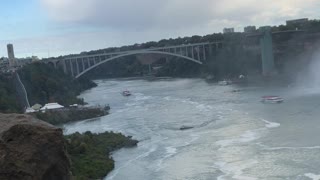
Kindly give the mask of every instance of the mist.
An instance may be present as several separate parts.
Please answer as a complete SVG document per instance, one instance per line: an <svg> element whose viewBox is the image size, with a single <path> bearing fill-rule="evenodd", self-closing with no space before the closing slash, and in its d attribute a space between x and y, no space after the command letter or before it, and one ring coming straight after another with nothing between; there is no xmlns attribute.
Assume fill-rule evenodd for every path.
<svg viewBox="0 0 320 180"><path fill-rule="evenodd" d="M320 94L320 43L317 43L317 46L316 46L310 50L304 53L297 58L297 66L299 66L299 69L294 69L298 71L297 72L293 72L292 74L294 77L295 75L293 84L288 87L294 86L293 90L297 93L302 95L313 94Z"/></svg>

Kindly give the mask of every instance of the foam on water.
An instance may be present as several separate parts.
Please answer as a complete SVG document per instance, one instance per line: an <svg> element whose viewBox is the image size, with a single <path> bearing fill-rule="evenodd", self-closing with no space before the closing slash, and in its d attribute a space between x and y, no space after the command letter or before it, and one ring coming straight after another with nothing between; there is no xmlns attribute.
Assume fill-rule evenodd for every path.
<svg viewBox="0 0 320 180"><path fill-rule="evenodd" d="M268 128L275 128L280 126L280 124L275 122L271 122L263 119L261 120L267 124L265 126Z"/></svg>
<svg viewBox="0 0 320 180"><path fill-rule="evenodd" d="M280 126L280 124L279 123L271 122L263 119L261 120L265 123L263 127L255 129L244 131L244 133L238 136L228 139L220 140L216 142L216 145L220 146L223 152L223 148L230 146L234 146L243 144L247 144L260 138L264 132L271 128L276 128ZM253 177L243 176L243 170L252 167L259 162L255 160L242 160L244 161L236 162L220 162L215 164L219 167L218 168L225 174L218 177L219 180L230 179L231 177L235 179L252 180L258 179Z"/></svg>
<svg viewBox="0 0 320 180"><path fill-rule="evenodd" d="M165 156L161 157L158 162L157 164L158 168L156 168L156 171L158 171L163 168L163 164L162 166L164 160L172 156L177 153L177 148L172 146L167 147L165 148L166 152Z"/></svg>
<svg viewBox="0 0 320 180"><path fill-rule="evenodd" d="M109 175L105 178L105 180L109 180L113 179L118 173L120 169L121 171L121 169L126 167L135 161L141 158L143 158L149 156L152 152L156 151L157 148L153 146L150 150L137 156L132 159L128 160L123 166L117 168Z"/></svg>
<svg viewBox="0 0 320 180"><path fill-rule="evenodd" d="M245 143L253 141L259 138L260 138L260 136L258 132L261 129L256 129L258 130L249 130L242 134L240 137L236 138L221 140L217 141L216 144L222 147L230 146L236 144Z"/></svg>
<svg viewBox="0 0 320 180"><path fill-rule="evenodd" d="M174 155L172 154L176 154L177 150L176 148L172 147L166 147L166 150L167 154Z"/></svg>
<svg viewBox="0 0 320 180"><path fill-rule="evenodd" d="M131 107L134 106L139 105L139 103L125 103L125 106Z"/></svg>
<svg viewBox="0 0 320 180"><path fill-rule="evenodd" d="M320 180L320 175L318 175L310 173L303 174L305 175L305 176L313 180Z"/></svg>
<svg viewBox="0 0 320 180"><path fill-rule="evenodd" d="M157 164L158 168L155 170L158 171L163 168L163 161L169 158L178 153L178 148L181 149L179 148L183 148L187 146L188 146L198 139L199 139L200 135L198 134L192 133L191 135L190 133L190 138L187 139L190 141L186 141L183 143L174 147L172 146L167 147L165 148L166 152L166 154L162 157L159 160Z"/></svg>
<svg viewBox="0 0 320 180"><path fill-rule="evenodd" d="M132 94L134 95L134 100L137 101L141 101L148 100L152 98L152 96L147 96L141 93L136 93Z"/></svg>
<svg viewBox="0 0 320 180"><path fill-rule="evenodd" d="M240 180L256 180L257 178L246 176L243 175L243 170L247 169L254 166L254 165L258 163L256 160L251 160L245 163L242 162L238 163L234 163L218 162L214 164L225 174L218 177L216 178L219 180L226 180L232 178Z"/></svg>
<svg viewBox="0 0 320 180"><path fill-rule="evenodd" d="M207 112L212 110L213 108L213 106L207 104L201 103L194 101L193 101L189 98L184 99L180 98L175 98L168 96L167 96L163 98L167 101L176 101L195 106L195 108L202 112L205 111Z"/></svg>
<svg viewBox="0 0 320 180"><path fill-rule="evenodd" d="M268 147L264 146L266 150L285 150L285 149L289 150L304 149L308 149L306 150L310 149L308 150L313 149L320 149L320 146L303 147Z"/></svg>
<svg viewBox="0 0 320 180"><path fill-rule="evenodd" d="M246 143L253 141L260 138L260 135L261 133L269 128L275 128L280 126L280 124L279 123L268 121L263 119L261 120L265 123L265 127L252 130L248 130L243 133L243 134L238 137L235 137L230 139L220 140L216 142L216 144L222 147L233 145L233 144Z"/></svg>

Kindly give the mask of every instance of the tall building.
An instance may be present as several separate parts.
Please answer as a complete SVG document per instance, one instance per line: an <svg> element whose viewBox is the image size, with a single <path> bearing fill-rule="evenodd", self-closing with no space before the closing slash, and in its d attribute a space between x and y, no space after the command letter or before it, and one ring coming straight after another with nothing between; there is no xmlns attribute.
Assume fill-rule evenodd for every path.
<svg viewBox="0 0 320 180"><path fill-rule="evenodd" d="M9 66L11 67L15 66L15 59L13 45L11 44L7 44L7 49L9 62Z"/></svg>

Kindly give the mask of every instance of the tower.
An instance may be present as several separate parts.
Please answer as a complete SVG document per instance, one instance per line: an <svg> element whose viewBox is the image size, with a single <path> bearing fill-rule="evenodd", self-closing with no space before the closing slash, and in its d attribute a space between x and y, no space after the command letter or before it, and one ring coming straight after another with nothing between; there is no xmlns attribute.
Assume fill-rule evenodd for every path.
<svg viewBox="0 0 320 180"><path fill-rule="evenodd" d="M7 49L9 62L9 66L11 67L15 66L15 59L13 45L11 44L7 44Z"/></svg>

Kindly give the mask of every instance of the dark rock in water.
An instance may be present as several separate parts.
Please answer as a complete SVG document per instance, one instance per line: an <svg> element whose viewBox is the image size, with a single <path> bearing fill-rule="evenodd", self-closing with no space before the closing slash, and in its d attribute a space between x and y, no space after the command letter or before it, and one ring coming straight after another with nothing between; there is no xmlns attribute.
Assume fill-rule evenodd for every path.
<svg viewBox="0 0 320 180"><path fill-rule="evenodd" d="M182 126L178 129L183 130L185 130L195 128L191 126Z"/></svg>
<svg viewBox="0 0 320 180"><path fill-rule="evenodd" d="M0 114L0 179L21 180L70 180L70 164L65 147L62 130L44 122L27 115L11 114Z"/></svg>

